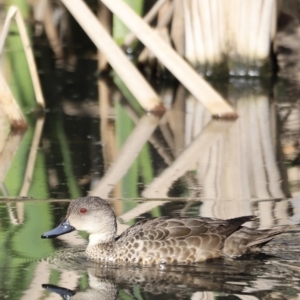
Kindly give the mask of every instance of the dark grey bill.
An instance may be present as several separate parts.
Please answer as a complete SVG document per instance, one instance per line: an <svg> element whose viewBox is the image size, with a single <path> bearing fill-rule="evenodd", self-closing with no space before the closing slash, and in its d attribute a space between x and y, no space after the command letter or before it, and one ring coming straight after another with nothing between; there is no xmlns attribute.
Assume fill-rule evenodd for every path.
<svg viewBox="0 0 300 300"><path fill-rule="evenodd" d="M41 237L42 238L54 238L61 235L68 233L74 230L75 230L75 228L71 226L68 220L64 220L60 225L53 229L49 231L44 233Z"/></svg>
<svg viewBox="0 0 300 300"><path fill-rule="evenodd" d="M50 284L42 284L42 287L45 289L58 294L64 299L69 299L76 294L76 292L62 287L57 286Z"/></svg>

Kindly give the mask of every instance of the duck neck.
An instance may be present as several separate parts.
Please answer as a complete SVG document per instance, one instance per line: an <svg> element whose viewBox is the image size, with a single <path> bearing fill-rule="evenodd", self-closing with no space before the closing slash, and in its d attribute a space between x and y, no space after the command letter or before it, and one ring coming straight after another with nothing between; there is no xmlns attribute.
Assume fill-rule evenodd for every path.
<svg viewBox="0 0 300 300"><path fill-rule="evenodd" d="M91 260L103 263L109 263L113 260L114 252L114 243L113 239L109 238L105 235L97 233L98 234L91 234L89 237L89 243L87 247L85 252L88 258L92 259Z"/></svg>
<svg viewBox="0 0 300 300"><path fill-rule="evenodd" d="M89 235L89 242L88 246L91 247L98 245L105 244L107 244L113 242L113 237L104 233L94 233Z"/></svg>

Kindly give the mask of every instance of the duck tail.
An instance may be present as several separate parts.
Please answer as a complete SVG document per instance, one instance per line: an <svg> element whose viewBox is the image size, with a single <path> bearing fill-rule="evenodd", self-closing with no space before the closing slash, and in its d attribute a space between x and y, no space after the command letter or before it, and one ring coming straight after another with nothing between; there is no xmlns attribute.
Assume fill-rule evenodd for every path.
<svg viewBox="0 0 300 300"><path fill-rule="evenodd" d="M241 256L248 253L259 253L262 247L272 240L274 237L286 231L295 226L291 225L292 226L282 226L271 229L263 230L257 230L252 228L244 227L235 232L226 239L223 250L224 254L231 257L236 257Z"/></svg>
<svg viewBox="0 0 300 300"><path fill-rule="evenodd" d="M270 241L276 236L284 232L293 227L295 226L293 225L289 225L291 226L280 226L272 229L262 230L257 230L257 232L261 234L255 240L248 243L247 247L251 247L259 245L261 247L262 247L268 243Z"/></svg>

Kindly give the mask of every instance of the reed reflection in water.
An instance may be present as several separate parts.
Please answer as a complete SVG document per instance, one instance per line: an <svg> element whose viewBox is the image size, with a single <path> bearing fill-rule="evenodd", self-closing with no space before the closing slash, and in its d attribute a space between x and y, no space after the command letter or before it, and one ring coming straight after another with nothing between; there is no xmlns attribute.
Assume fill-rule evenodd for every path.
<svg viewBox="0 0 300 300"><path fill-rule="evenodd" d="M114 159L105 163L107 169L104 175L91 191L91 195L97 195L106 198L110 195L114 195L113 188L126 174L145 141L149 140L166 165L162 165L153 180L143 187L140 192L143 198L158 199L156 203L142 203L133 210L146 211L160 204L159 200L174 195L173 191L178 185L184 186L176 197L211 199L220 200L215 202L204 202L201 214L225 219L239 216L252 214L251 199L281 199L291 195L287 186L286 170L279 139L280 131L275 100L271 98L269 87L265 87L259 80L236 80L229 85L226 92L229 100L233 103L239 115L238 119L234 122L213 120L204 108L180 86L172 97L173 91L166 89L162 92L162 97L165 101L165 105L170 107L168 112L149 127L151 117L145 116L140 119L133 113L129 113L130 117L138 124ZM274 209L272 202L259 203L255 212L262 216L265 221L262 227L274 224L272 213ZM289 208L285 202L275 205L276 217L282 225L286 222ZM104 153L116 153L113 148L103 145ZM225 199L235 200L235 205L229 206ZM102 130L103 139L109 140L109 136ZM100 102L106 102L101 97ZM135 135L139 130L140 136ZM102 125L105 120L101 118ZM282 161L277 161L280 156Z"/></svg>
<svg viewBox="0 0 300 300"><path fill-rule="evenodd" d="M82 180L72 169L87 162L82 157L74 159L74 148L78 147L73 138L65 139L61 119L56 125L60 130L59 145L64 152L62 156L70 159L51 165L44 164L42 169L40 162L49 162L52 139L42 133L43 122L39 122L35 130L31 129L16 139L12 134L2 140L0 159L4 164L1 172L2 193L6 196L29 195L35 198L48 198L55 181L59 182L57 165L62 165L65 172L71 175L64 184L72 198L89 192L107 198L119 198L124 200L111 203L119 218L119 233L142 217L165 215L196 215L228 218L256 213L259 217L258 222L248 225L264 228L280 224L299 223L299 189L289 190L289 171L286 167L286 148L282 147L282 125L287 126L288 115L284 113L283 106L276 106L268 90L255 85L241 86L232 84L226 91L228 98L235 106L240 116L236 122L211 120L209 115L181 86L175 91L168 88L162 91L163 99L171 109L163 116L144 115L134 108L120 96L120 91L100 92L102 147L105 172L91 172L86 190L77 184ZM104 278L111 278L113 286L116 281L118 290L130 287L129 298L136 292L145 297L145 292L155 296L156 291L150 289L152 282L157 289L164 280L172 292L172 297L198 299L233 295L243 300L250 295L254 300L281 292L277 289L281 283L285 292L290 283L280 279L295 276L297 282L299 276L288 268L297 261L296 247L291 240L298 241L297 227L294 233L287 233L291 239L278 245L275 255L284 255L289 262L273 259L283 265L274 266L268 258L231 262L210 262L193 270L157 270L150 275L140 270L122 273L117 271L109 276L104 272ZM20 201L15 206L10 200L1 207L3 215L7 214L7 219L3 224L3 232L9 241L17 237L21 241L38 238L41 234L36 232L37 228L46 230L54 226L59 218L63 217L66 207L45 201L39 206ZM26 285L22 286L23 299L47 299L41 286L54 276L57 280L49 282L75 290L79 288L78 295L88 288L87 282L82 284L87 273L78 273L76 266L70 265L57 273L50 262L40 261L34 264ZM25 256L22 242L11 245L3 240L3 246L11 256L0 258L12 266L20 257L39 258L52 250L84 243L84 239L75 234L69 237L65 236L56 243L49 242L43 246L36 247L34 256L28 248ZM146 145L151 149L146 154L148 164L141 164L137 178L142 175L142 167L151 165L153 174L139 185L137 197L139 201L128 203L123 198L130 198L127 190L141 181L128 181L129 173ZM113 112L115 108L109 104L113 98L118 110L132 118L133 129L123 144L119 143L116 129L120 125ZM17 156L31 153L29 149L43 156L45 160L36 160L39 168L34 167L35 157L29 163L21 164ZM94 149L100 144L98 139L90 145L94 156L85 155L91 162L92 168L97 169L94 163L102 154ZM90 275L90 288L98 287L100 274L94 278ZM43 180L43 191L32 189ZM11 180L16 173L23 174L22 180ZM160 298L165 299L169 289L162 290ZM41 176L36 171L47 170L47 176ZM295 283L292 287L293 293L298 294ZM28 265L19 264L20 272ZM194 288L194 279L201 288ZM136 282L128 282L129 278L136 278ZM223 275L223 270L230 270L229 274ZM255 293L267 290L262 296ZM102 100L111 93L111 99ZM57 208L62 210L58 218ZM179 204L178 200L183 198L184 202ZM290 192L294 197L288 200ZM36 221L37 210L40 217ZM191 278L187 283L183 278ZM27 227L26 234L21 231ZM123 182L131 183L127 187ZM13 189L8 183L14 183ZM241 269L247 261L247 267ZM210 271L204 271L205 265ZM103 84L102 89L108 87Z"/></svg>

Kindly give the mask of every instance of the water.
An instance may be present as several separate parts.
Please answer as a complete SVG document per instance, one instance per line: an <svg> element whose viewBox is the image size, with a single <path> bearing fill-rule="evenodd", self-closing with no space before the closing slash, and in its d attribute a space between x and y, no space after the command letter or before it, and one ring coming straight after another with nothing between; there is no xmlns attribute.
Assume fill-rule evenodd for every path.
<svg viewBox="0 0 300 300"><path fill-rule="evenodd" d="M119 233L142 218L175 215L215 217L225 219L254 213L259 219L247 225L259 228L271 228L278 225L299 224L300 182L299 172L300 110L297 86L281 79L275 84L255 79L232 80L219 83L215 86L237 110L239 117L235 122L213 120L203 107L180 86L169 85L161 86L160 94L169 111L161 117L146 114L139 109L116 79L117 88L112 82L85 75L80 79L66 76L55 82L47 81L45 90L61 91L54 96L61 108L49 106L44 118L31 120L30 128L25 133L9 133L5 124L0 123L0 184L1 197L0 206L1 219L0 224L0 271L1 277L0 299L62 299L57 293L75 294L72 299L172 299L297 299L299 295L299 225L294 227L274 240L264 251L263 255L233 260L219 259L190 267L174 266L143 268L132 267L120 268L105 268L87 262L78 257L69 260L64 257L83 249L87 237L85 233L72 233L53 240L42 240L41 234L59 224L65 214L69 199L91 194L110 199L119 221ZM100 109L96 97L96 83L99 84ZM54 97L52 93L47 93L48 98ZM53 284L65 289L53 288Z"/></svg>
<svg viewBox="0 0 300 300"><path fill-rule="evenodd" d="M156 266L144 268L136 267L106 267L85 261L79 254L86 244L86 235L76 232L71 233L52 240L41 239L40 235L45 231L57 225L64 217L68 203L64 201L34 201L16 202L13 206L11 201L2 201L0 205L1 217L1 255L0 260L2 277L0 292L0 299L61 299L57 292L68 293L76 293L72 299L125 299L212 299L216 297L222 299L295 299L299 296L300 273L299 255L300 227L296 226L275 239L272 243L265 247L263 254L257 256L234 259L218 259L193 266ZM116 200L110 201L115 211L124 211L117 215L122 230L139 219L149 217L159 210L162 214L172 216L180 215L189 216L201 215L206 201L199 201L189 202L180 200L172 201L162 201L157 208L147 211L143 208L145 203L140 201L127 201ZM263 222L259 219L249 226L260 227ZM266 201L254 201L251 206L258 207ZM288 221L299 223L294 214ZM294 203L287 200L282 200L277 203L288 201L288 206L294 207ZM147 205L155 207L155 203L148 201ZM19 222L23 211L24 222ZM217 204L207 199L211 206ZM229 201L227 205L236 204ZM131 218L127 217L131 212Z"/></svg>

